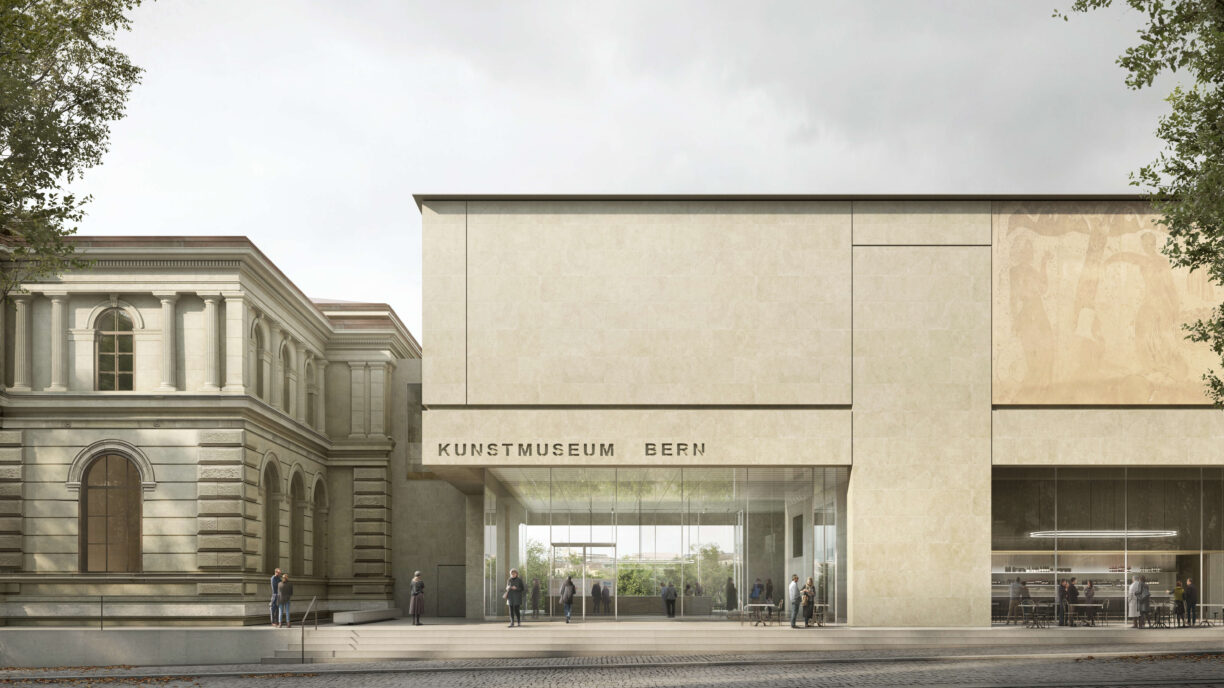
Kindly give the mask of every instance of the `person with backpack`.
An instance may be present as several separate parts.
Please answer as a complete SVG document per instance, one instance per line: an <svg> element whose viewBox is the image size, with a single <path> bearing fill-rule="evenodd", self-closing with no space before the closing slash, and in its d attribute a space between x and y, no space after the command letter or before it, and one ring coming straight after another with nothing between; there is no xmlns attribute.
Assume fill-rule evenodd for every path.
<svg viewBox="0 0 1224 688"><path fill-rule="evenodd" d="M576 593L576 587L571 576L566 579L561 588L559 598L563 606L565 621L568 624L571 618L572 607L573 599Z"/></svg>

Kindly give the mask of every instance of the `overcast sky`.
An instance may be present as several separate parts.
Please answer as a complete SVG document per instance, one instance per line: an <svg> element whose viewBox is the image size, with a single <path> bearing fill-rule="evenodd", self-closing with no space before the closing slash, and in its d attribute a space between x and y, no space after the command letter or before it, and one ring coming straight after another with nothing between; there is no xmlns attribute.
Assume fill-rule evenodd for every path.
<svg viewBox="0 0 1224 688"><path fill-rule="evenodd" d="M1071 0L772 2L492 2L145 1L120 44L147 72L130 99L127 117L113 127L111 152L79 187L95 196L81 234L247 235L311 297L389 302L420 337L420 215L410 195L423 193L1127 193L1127 174L1159 150L1152 134L1170 84L1142 92L1128 91L1114 59L1133 39L1139 15L1119 10L1055 21L1050 13Z"/></svg>

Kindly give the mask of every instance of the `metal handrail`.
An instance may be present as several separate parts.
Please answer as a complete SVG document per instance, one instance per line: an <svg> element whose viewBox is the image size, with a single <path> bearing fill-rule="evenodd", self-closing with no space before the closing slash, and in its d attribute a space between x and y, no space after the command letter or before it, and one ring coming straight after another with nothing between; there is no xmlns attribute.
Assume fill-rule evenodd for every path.
<svg viewBox="0 0 1224 688"><path fill-rule="evenodd" d="M305 645L304 640L305 626L310 615L311 611L314 607L318 596L312 596L312 599L305 614L302 619L300 626L300 663L305 664ZM315 609L315 630L318 631L318 613Z"/></svg>

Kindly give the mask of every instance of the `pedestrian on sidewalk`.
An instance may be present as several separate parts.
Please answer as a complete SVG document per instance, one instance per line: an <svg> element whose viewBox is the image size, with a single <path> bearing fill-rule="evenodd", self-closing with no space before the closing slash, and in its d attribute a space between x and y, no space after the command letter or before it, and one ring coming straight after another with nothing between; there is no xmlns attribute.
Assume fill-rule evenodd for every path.
<svg viewBox="0 0 1224 688"><path fill-rule="evenodd" d="M560 590L559 599L563 606L565 621L568 625L571 619L572 607L573 599L576 593L576 588L571 576L566 579Z"/></svg>
<svg viewBox="0 0 1224 688"><path fill-rule="evenodd" d="M277 600L280 617L283 621L284 628L291 628L291 600L293 593L293 585L289 580L289 575L285 572L281 577L278 587Z"/></svg>
<svg viewBox="0 0 1224 688"><path fill-rule="evenodd" d="M510 613L510 623L509 627L514 627L516 623L521 628L521 608L523 601L526 586L517 569L511 569L504 596L509 607Z"/></svg>
<svg viewBox="0 0 1224 688"><path fill-rule="evenodd" d="M269 605L271 625L275 628L279 628L278 617L278 586L281 580L282 572L280 568L276 568L273 575L270 580L271 588L271 596Z"/></svg>
<svg viewBox="0 0 1224 688"><path fill-rule="evenodd" d="M790 624L791 628L798 628L797 621L801 599L800 593L799 577L797 573L792 575L792 579L788 587L788 602L790 606Z"/></svg>
<svg viewBox="0 0 1224 688"><path fill-rule="evenodd" d="M420 571L415 571L410 584L410 592L411 596L408 611L412 617L414 626L418 626L423 625L420 619L424 606L425 601L424 596L425 585Z"/></svg>

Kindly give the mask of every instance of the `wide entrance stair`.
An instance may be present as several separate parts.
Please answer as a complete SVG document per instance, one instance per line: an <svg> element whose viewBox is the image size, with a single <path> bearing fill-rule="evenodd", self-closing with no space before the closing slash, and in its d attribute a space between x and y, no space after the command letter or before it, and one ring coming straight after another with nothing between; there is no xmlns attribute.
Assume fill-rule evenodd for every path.
<svg viewBox="0 0 1224 688"><path fill-rule="evenodd" d="M541 622L510 629L499 623L428 624L417 628L401 620L357 626L324 626L306 629L304 653L297 626L286 633L293 633L288 648L264 659L264 663L328 662L369 662L403 660L560 657L630 655L684 655L739 654L758 652L896 650L908 648L996 648L1004 655L1023 647L1046 646L1051 653L1075 652L1077 647L1115 647L1121 651L1173 651L1182 643L1224 642L1224 629L1135 630L1125 627L1048 629L998 628L867 628L831 627L796 630L783 626L756 627L730 622L626 622L571 624Z"/></svg>

